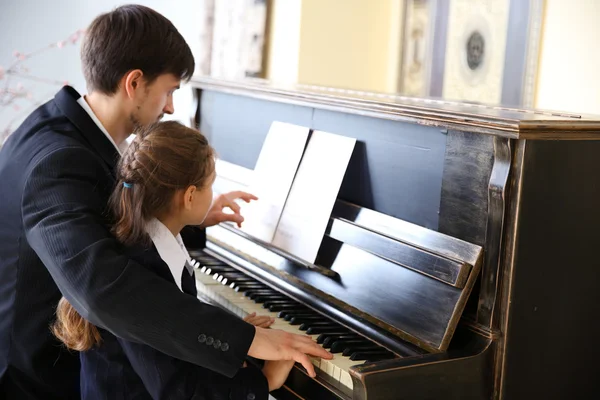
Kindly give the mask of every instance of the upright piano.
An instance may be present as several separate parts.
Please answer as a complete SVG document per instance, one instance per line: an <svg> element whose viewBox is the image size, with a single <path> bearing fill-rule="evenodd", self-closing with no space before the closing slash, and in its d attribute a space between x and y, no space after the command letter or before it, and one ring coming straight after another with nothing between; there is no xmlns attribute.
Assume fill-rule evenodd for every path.
<svg viewBox="0 0 600 400"><path fill-rule="evenodd" d="M536 110L527 110L300 85L282 87L262 80L226 81L199 76L192 80L197 106L193 121L208 138L221 159L241 167L236 186L244 188L246 177L254 166L271 123L279 121L355 138L356 144L315 262L309 264L228 224L207 229L207 239L188 248L194 259L200 296L241 316L254 312L274 316L274 328L308 334L335 355L334 360L313 360L319 376L310 379L301 366L295 366L284 386L272 394L276 399L592 399L600 396L594 383L599 339L600 265L595 246L600 245L600 117Z"/></svg>

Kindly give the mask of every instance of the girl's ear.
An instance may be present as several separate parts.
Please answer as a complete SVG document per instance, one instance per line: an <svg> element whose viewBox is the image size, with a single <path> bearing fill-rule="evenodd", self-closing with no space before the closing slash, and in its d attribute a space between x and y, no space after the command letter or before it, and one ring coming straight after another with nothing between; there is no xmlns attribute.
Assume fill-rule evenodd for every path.
<svg viewBox="0 0 600 400"><path fill-rule="evenodd" d="M196 190L196 186L192 185L185 190L184 195L183 203L186 210L191 210L193 207L193 203L194 197Z"/></svg>

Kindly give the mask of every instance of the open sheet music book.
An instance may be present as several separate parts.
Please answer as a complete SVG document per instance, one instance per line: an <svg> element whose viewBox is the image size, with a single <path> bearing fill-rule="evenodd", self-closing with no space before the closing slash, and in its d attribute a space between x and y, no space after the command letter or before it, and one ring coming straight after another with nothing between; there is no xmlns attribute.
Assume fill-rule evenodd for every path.
<svg viewBox="0 0 600 400"><path fill-rule="evenodd" d="M355 144L355 139L320 131L313 131L309 138L309 128L278 122L274 122L264 143L255 168L251 171L233 164L221 161L217 162L217 179L215 183L215 192L221 193L242 189L255 195L260 199L249 204L240 203L242 215L246 218L240 230L262 241L270 244L308 263L314 263Z"/></svg>
<svg viewBox="0 0 600 400"><path fill-rule="evenodd" d="M310 263L314 263L349 162L355 145L355 139L320 131L314 131L307 146L282 214L272 244Z"/></svg>
<svg viewBox="0 0 600 400"><path fill-rule="evenodd" d="M245 232L268 243L272 242L289 193L305 149L310 132L309 128L275 121L272 124L265 140L250 180L248 191L260 199L244 206L244 222L241 229Z"/></svg>

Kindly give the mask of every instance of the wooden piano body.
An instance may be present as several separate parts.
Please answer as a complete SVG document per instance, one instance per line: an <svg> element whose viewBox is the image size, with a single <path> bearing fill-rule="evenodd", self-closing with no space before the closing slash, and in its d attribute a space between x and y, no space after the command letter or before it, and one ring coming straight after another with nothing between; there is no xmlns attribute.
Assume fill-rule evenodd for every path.
<svg viewBox="0 0 600 400"><path fill-rule="evenodd" d="M197 272L209 287L212 279L222 283L210 297L243 316L248 290L268 295L273 312L291 310L310 323L315 313L328 319L313 326L314 334L345 334L351 341L357 336L369 343L348 352L365 350L367 355L347 368L323 364L318 379L310 379L298 366L282 389L273 394L276 399L540 399L595 398L596 345L600 330L594 320L600 301L599 263L594 245L598 242L600 182L600 120L587 116L408 98L306 86L278 87L264 81L231 82L205 78L194 78L198 107L194 120L224 160L252 170L272 121L282 121L358 139L314 268L229 226L209 228L206 248L191 249L199 261ZM232 297L228 285L237 279L240 292ZM275 325L299 327L282 318Z"/></svg>

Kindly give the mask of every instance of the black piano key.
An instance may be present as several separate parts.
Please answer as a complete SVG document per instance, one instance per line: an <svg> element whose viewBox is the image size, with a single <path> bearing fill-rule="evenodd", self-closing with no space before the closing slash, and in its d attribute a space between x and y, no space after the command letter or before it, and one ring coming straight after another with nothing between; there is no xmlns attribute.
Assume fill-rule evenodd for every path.
<svg viewBox="0 0 600 400"><path fill-rule="evenodd" d="M268 308L272 305L298 305L300 304L292 300L268 300L263 303L263 308Z"/></svg>
<svg viewBox="0 0 600 400"><path fill-rule="evenodd" d="M240 282L235 284L235 286L244 286L246 291L247 290L269 290L270 288L263 284L257 281L253 281L255 282Z"/></svg>
<svg viewBox="0 0 600 400"><path fill-rule="evenodd" d="M220 273L221 272L223 272L223 269L218 268L216 269L212 269L217 267L207 267L207 268L204 272L204 274L211 276L213 276Z"/></svg>
<svg viewBox="0 0 600 400"><path fill-rule="evenodd" d="M370 361L374 361L392 358L394 357L393 353L392 353L384 349L379 350L373 350L357 351L353 352L350 356L350 360L355 361L360 361L365 360Z"/></svg>
<svg viewBox="0 0 600 400"><path fill-rule="evenodd" d="M256 280L243 274L235 272L229 272L223 271L221 272L217 272L218 274L230 279L237 280L252 281L256 282Z"/></svg>
<svg viewBox="0 0 600 400"><path fill-rule="evenodd" d="M286 310L289 311L300 311L305 310L307 309L303 306L294 304L272 304L268 309L273 312L282 311Z"/></svg>
<svg viewBox="0 0 600 400"><path fill-rule="evenodd" d="M349 331L339 327L316 326L315 326L314 326L307 329L306 333L310 335L317 334L325 333L344 334L349 332Z"/></svg>
<svg viewBox="0 0 600 400"><path fill-rule="evenodd" d="M323 344L324 342L329 336L326 335L328 334L320 334L316 340L318 344Z"/></svg>
<svg viewBox="0 0 600 400"><path fill-rule="evenodd" d="M304 317L300 316L291 316L288 321L292 325L298 325L303 324L309 322L326 322L327 320L326 318L319 315L309 315Z"/></svg>
<svg viewBox="0 0 600 400"><path fill-rule="evenodd" d="M209 260L209 259L204 260L197 258L194 259L199 262L201 266L223 266L227 265L222 262L223 261L213 259ZM234 268L230 267L228 268L232 269Z"/></svg>
<svg viewBox="0 0 600 400"><path fill-rule="evenodd" d="M378 361L392 359L397 357L393 354L394 353L389 352L386 354L380 354L372 356L369 356L366 361L369 362L373 362Z"/></svg>
<svg viewBox="0 0 600 400"><path fill-rule="evenodd" d="M307 310L308 311L294 312L284 312L280 313L282 315L278 315L278 317L282 318L287 321L289 321L294 317L307 317L318 316L318 314L311 312Z"/></svg>
<svg viewBox="0 0 600 400"><path fill-rule="evenodd" d="M266 287L267 286L260 284L256 283L239 283L239 284L234 282L234 288L237 288L237 291L245 293L247 290L258 289L265 289Z"/></svg>
<svg viewBox="0 0 600 400"><path fill-rule="evenodd" d="M224 278L228 279L229 281L241 283L258 283L257 281L251 278L247 277L238 277L232 276L228 274L218 273L212 275L217 278L223 279Z"/></svg>
<svg viewBox="0 0 600 400"><path fill-rule="evenodd" d="M270 288L264 284L257 281L252 281L254 282L240 282L238 286L247 286L250 291L250 289L255 290L269 290Z"/></svg>
<svg viewBox="0 0 600 400"><path fill-rule="evenodd" d="M339 337L331 340L329 344L331 348L335 345L337 349L340 346L352 347L353 346L377 346L374 348L382 348L371 342L366 339L359 337L354 337L350 336L350 338L343 338Z"/></svg>
<svg viewBox="0 0 600 400"><path fill-rule="evenodd" d="M190 257L191 257L196 260L215 260L217 259L207 254L197 250L190 250L192 249L188 250Z"/></svg>
<svg viewBox="0 0 600 400"><path fill-rule="evenodd" d="M271 295L277 294L277 292L273 290L267 289L261 289L259 290L250 290L245 293L245 294L248 298L253 299L257 296L262 295L266 295L273 294Z"/></svg>
<svg viewBox="0 0 600 400"><path fill-rule="evenodd" d="M256 303L263 303L267 301L280 300L289 300L289 297L277 294L265 294L263 295L258 295L253 297L252 300Z"/></svg>
<svg viewBox="0 0 600 400"><path fill-rule="evenodd" d="M333 335L324 333L319 336L316 342L323 344L323 347L330 348L333 343L337 340L353 340L364 339L360 336L352 333L344 335Z"/></svg>
<svg viewBox="0 0 600 400"><path fill-rule="evenodd" d="M325 321L318 321L308 322L307 325L310 326L322 326L329 325L336 326L340 326L339 324L335 322L328 319L325 319Z"/></svg>
<svg viewBox="0 0 600 400"><path fill-rule="evenodd" d="M238 286L243 286L247 288L247 290L265 290L270 288L267 286L257 281L253 281L255 282L241 282L235 285Z"/></svg>
<svg viewBox="0 0 600 400"><path fill-rule="evenodd" d="M303 316L304 315L315 315L315 313L305 308L304 309L298 310L282 310L282 311L278 313L278 317L288 321L293 317L297 315Z"/></svg>
<svg viewBox="0 0 600 400"><path fill-rule="evenodd" d="M340 325L335 323L331 321L308 321L300 325L299 329L303 331L305 331L311 327L334 327L342 329Z"/></svg>
<svg viewBox="0 0 600 400"><path fill-rule="evenodd" d="M355 352L360 351L366 351L379 350L383 348L379 346L372 344L349 344L342 342L334 342L332 346L330 351L333 353L339 353L341 352L343 356L347 356L348 357Z"/></svg>
<svg viewBox="0 0 600 400"><path fill-rule="evenodd" d="M236 270L229 266L225 265L213 265L209 266L205 266L207 267L207 270L210 270L214 275L214 273L225 272L235 272Z"/></svg>
<svg viewBox="0 0 600 400"><path fill-rule="evenodd" d="M234 279L225 277L221 275L220 274L217 278L218 281L227 280L227 281L230 285L232 283L235 285L240 285L253 284L257 281L254 281L238 280Z"/></svg>
<svg viewBox="0 0 600 400"><path fill-rule="evenodd" d="M207 272L211 274L213 274L225 272L232 272L236 271L230 268L232 267L222 266L216 266L212 265L214 266L206 267L206 268L205 274Z"/></svg>

